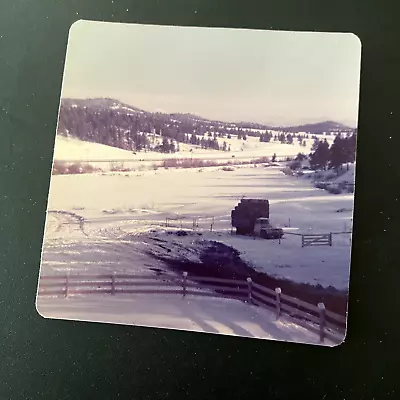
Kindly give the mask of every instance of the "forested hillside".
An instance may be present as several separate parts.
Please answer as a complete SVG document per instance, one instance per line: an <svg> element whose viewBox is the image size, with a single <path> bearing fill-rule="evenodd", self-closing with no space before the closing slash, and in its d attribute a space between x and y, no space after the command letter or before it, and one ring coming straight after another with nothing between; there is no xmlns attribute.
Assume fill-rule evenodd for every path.
<svg viewBox="0 0 400 400"><path fill-rule="evenodd" d="M262 142L273 141L290 144L297 139L301 145L304 139L308 137L302 127L298 126L297 134L293 132L293 128L274 128L259 124L246 122L236 123L209 120L195 115L176 113L172 114L148 112L112 99L89 99L85 100L63 99L60 108L60 113L58 129L59 134L78 138L85 141L94 142L132 151L157 151L167 153L179 150L179 142L199 146L205 149L212 149L224 151L229 151L229 147L224 143L218 142L218 138L230 138L234 135L240 140L245 141L248 136L258 136ZM339 129L337 123L334 129ZM347 132L345 126L342 132Z"/></svg>

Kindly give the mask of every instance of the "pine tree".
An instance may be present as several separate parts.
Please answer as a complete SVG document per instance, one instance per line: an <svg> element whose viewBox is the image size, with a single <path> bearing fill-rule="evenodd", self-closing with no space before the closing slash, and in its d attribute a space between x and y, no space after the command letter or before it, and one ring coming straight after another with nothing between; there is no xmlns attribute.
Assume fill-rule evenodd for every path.
<svg viewBox="0 0 400 400"><path fill-rule="evenodd" d="M329 161L330 153L330 148L329 144L326 139L324 139L321 144L320 147L320 155L323 167L325 170Z"/></svg>
<svg viewBox="0 0 400 400"><path fill-rule="evenodd" d="M168 144L168 139L165 137L163 137L163 143L162 141L161 151L164 153L168 153L170 149L169 142Z"/></svg>
<svg viewBox="0 0 400 400"><path fill-rule="evenodd" d="M314 152L317 150L319 143L319 139L314 139L314 141L311 148L311 151Z"/></svg>
<svg viewBox="0 0 400 400"><path fill-rule="evenodd" d="M219 145L217 139L218 138L214 138L212 142L212 148L216 150L219 150Z"/></svg>
<svg viewBox="0 0 400 400"><path fill-rule="evenodd" d="M326 139L324 141L316 139L313 144L312 149L312 153L310 153L310 164L312 169L325 169L329 161L330 156L330 152L329 145Z"/></svg>
<svg viewBox="0 0 400 400"><path fill-rule="evenodd" d="M338 173L341 168L342 164L347 162L347 157L348 155L346 151L345 144L346 139L343 139L341 135L339 133L335 138L330 150L330 167L335 169Z"/></svg>
<svg viewBox="0 0 400 400"><path fill-rule="evenodd" d="M354 133L345 140L347 141L346 144L347 162L353 162L355 161L356 153L356 149L357 139L355 131Z"/></svg>
<svg viewBox="0 0 400 400"><path fill-rule="evenodd" d="M299 144L301 145L303 140L301 136L299 134L297 138Z"/></svg>

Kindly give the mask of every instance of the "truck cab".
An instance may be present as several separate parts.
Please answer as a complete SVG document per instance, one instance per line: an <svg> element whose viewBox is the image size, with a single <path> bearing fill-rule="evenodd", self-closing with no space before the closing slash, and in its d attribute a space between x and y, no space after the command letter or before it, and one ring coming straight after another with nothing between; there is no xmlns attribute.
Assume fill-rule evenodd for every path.
<svg viewBox="0 0 400 400"><path fill-rule="evenodd" d="M268 239L277 239L282 238L283 234L283 230L280 228L271 225L269 219L270 218L268 218L261 217L256 219L254 226L254 235L260 237Z"/></svg>

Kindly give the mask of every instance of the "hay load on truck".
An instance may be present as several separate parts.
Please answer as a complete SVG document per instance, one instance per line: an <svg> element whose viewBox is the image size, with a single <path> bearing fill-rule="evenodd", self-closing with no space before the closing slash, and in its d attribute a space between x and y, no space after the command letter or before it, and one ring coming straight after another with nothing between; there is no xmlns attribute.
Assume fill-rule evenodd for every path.
<svg viewBox="0 0 400 400"><path fill-rule="evenodd" d="M278 239L283 237L283 230L270 224L269 218L270 211L269 206L269 201L265 199L242 199L240 202L231 213L232 227L236 228L236 235L252 235L268 239Z"/></svg>

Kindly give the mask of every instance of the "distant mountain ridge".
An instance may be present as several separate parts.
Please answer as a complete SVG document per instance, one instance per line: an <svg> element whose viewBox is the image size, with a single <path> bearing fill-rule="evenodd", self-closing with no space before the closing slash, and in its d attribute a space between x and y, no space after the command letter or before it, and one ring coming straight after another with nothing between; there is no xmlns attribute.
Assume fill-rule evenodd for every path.
<svg viewBox="0 0 400 400"><path fill-rule="evenodd" d="M209 119L190 113L179 113L149 112L122 102L118 100L109 98L95 98L81 99L63 98L60 104L64 107L69 108L79 107L94 110L105 110L109 109L122 111L126 113L140 114L144 114L148 116L156 115L161 116L165 119L173 121L178 121L185 124L188 123L204 123L207 125L212 125L223 126L228 128L243 129L256 129L263 130L280 131L288 133L295 133L302 132L314 135L328 133L350 133L356 130L344 124L333 121L324 121L312 123L288 126L275 126L249 122L229 122Z"/></svg>
<svg viewBox="0 0 400 400"><path fill-rule="evenodd" d="M294 133L301 132L305 132L313 134L322 134L326 132L353 132L354 129L344 124L333 121L325 121L321 122L313 123L291 126L285 127L276 127L275 130L282 130L286 132Z"/></svg>
<svg viewBox="0 0 400 400"><path fill-rule="evenodd" d="M62 106L69 107L75 107L73 106L81 107L85 107L89 108L102 110L109 109L117 109L119 108L124 109L127 111L131 110L133 112L146 112L138 108L119 101L114 99L108 98L99 98L79 99L63 98L61 102Z"/></svg>

